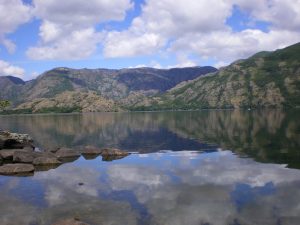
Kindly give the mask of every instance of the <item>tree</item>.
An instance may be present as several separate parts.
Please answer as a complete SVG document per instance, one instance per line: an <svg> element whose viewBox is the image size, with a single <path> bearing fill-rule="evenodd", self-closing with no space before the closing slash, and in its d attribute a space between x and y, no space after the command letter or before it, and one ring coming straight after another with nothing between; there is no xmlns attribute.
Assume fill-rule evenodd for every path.
<svg viewBox="0 0 300 225"><path fill-rule="evenodd" d="M0 100L0 110L2 110L9 106L10 104L10 102L6 100Z"/></svg>

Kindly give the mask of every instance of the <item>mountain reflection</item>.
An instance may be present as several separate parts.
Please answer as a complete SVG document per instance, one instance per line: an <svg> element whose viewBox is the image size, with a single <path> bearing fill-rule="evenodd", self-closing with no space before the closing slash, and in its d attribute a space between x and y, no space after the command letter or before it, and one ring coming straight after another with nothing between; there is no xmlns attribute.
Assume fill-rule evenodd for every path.
<svg viewBox="0 0 300 225"><path fill-rule="evenodd" d="M300 168L300 128L299 111L268 110L262 111L223 111L168 112L138 113L99 113L64 115L4 116L0 118L1 128L17 132L28 133L35 139L37 145L42 149L60 146L75 147L86 145L116 147L130 151L136 151L144 153L155 152L161 150L200 150L220 148L229 149L242 156L250 156L261 162L271 162L285 164L294 168Z"/></svg>

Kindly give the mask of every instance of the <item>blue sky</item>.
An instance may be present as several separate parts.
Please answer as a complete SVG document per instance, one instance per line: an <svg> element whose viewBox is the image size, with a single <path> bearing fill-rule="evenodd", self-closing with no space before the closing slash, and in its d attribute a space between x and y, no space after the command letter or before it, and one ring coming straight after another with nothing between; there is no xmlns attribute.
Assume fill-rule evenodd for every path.
<svg viewBox="0 0 300 225"><path fill-rule="evenodd" d="M91 0L87 1L79 0L0 0L0 75L15 75L27 80L35 77L39 74L54 67L91 68L118 68L147 66L161 68L210 65L220 67L240 58L246 58L260 50L274 50L300 41L300 0L210 0L116 0L112 1L100 0Z"/></svg>

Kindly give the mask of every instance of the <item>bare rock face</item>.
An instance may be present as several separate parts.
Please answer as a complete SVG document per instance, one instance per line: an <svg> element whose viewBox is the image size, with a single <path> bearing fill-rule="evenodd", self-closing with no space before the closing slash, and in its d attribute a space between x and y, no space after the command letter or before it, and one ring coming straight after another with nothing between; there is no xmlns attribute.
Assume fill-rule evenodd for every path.
<svg viewBox="0 0 300 225"><path fill-rule="evenodd" d="M7 164L0 166L0 175L12 175L21 174L30 173L34 171L34 166L30 164L23 164L19 163L21 164Z"/></svg>
<svg viewBox="0 0 300 225"><path fill-rule="evenodd" d="M59 161L59 160L54 157L40 156L42 157L38 157L33 160L33 165L38 166L43 166L58 165L62 164L63 163Z"/></svg>
<svg viewBox="0 0 300 225"><path fill-rule="evenodd" d="M51 225L90 225L86 223L79 220L80 219L73 218L71 219L65 219L57 222Z"/></svg>

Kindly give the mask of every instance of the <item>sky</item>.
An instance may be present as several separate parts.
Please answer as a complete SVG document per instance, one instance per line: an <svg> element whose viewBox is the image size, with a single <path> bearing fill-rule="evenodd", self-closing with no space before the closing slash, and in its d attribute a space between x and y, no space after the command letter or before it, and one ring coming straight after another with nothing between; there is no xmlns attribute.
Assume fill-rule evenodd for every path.
<svg viewBox="0 0 300 225"><path fill-rule="evenodd" d="M0 76L13 75L29 81L47 70L57 67L86 68L107 68L150 67L163 68L211 65L217 67L225 66L238 59L246 58L259 51L265 50L269 51L285 47L300 41L300 0L169 0L34 0L0 0Z"/></svg>

